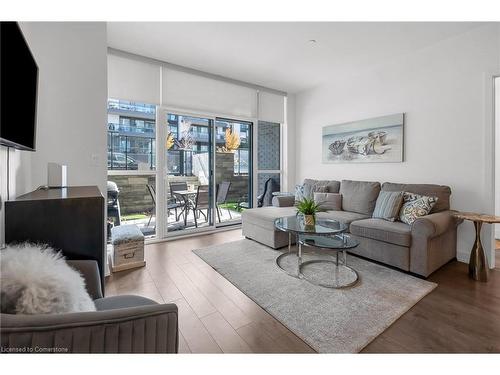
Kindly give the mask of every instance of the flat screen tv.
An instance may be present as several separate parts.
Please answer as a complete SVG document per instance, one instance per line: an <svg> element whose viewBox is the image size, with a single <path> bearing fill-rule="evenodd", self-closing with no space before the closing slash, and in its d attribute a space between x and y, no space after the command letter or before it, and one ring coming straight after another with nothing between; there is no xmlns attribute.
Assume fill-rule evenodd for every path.
<svg viewBox="0 0 500 375"><path fill-rule="evenodd" d="M0 22L0 144L6 146L24 150L35 151L36 145L37 100L38 80L38 67L19 26L16 22Z"/></svg>

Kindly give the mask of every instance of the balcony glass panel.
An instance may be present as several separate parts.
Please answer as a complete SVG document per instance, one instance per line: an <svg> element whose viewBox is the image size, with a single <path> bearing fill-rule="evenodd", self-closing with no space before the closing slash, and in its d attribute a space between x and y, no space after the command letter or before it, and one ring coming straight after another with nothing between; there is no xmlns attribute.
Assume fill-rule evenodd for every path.
<svg viewBox="0 0 500 375"><path fill-rule="evenodd" d="M136 224L146 236L154 236L156 232L155 212L156 206L155 180L156 158L156 135L155 120L156 106L149 104L109 99L108 104L107 144L108 150L108 179L108 219L111 225Z"/></svg>

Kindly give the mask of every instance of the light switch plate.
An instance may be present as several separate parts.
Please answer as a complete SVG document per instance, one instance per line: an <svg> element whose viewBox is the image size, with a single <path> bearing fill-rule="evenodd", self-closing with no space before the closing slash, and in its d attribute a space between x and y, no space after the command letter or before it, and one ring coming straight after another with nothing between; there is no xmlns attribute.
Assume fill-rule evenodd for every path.
<svg viewBox="0 0 500 375"><path fill-rule="evenodd" d="M91 154L91 165L96 167L99 166L100 162L100 158L99 155L94 153L95 154Z"/></svg>

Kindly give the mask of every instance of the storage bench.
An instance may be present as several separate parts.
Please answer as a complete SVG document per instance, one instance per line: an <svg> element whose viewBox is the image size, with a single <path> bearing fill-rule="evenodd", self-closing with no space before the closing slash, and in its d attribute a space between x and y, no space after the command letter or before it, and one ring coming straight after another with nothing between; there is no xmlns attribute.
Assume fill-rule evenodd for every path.
<svg viewBox="0 0 500 375"><path fill-rule="evenodd" d="M144 259L144 235L136 225L120 225L112 228L111 233L111 240L113 247L113 252L111 268L113 272L116 272L132 268L145 266L146 263Z"/></svg>

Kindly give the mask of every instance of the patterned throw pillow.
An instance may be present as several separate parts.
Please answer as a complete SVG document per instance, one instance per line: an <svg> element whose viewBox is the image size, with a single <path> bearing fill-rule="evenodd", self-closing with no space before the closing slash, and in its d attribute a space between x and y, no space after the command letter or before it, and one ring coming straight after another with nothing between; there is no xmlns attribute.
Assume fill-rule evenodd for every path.
<svg viewBox="0 0 500 375"><path fill-rule="evenodd" d="M378 218L390 221L394 221L397 219L401 206L403 202L403 192L401 191L397 192L381 191L377 199L376 203L375 208L372 215L373 218Z"/></svg>
<svg viewBox="0 0 500 375"><path fill-rule="evenodd" d="M425 196L407 192L405 192L403 196L403 205L399 213L399 219L403 222L410 225L418 218L429 214L433 207L436 203L438 199L437 197L433 197Z"/></svg>
<svg viewBox="0 0 500 375"><path fill-rule="evenodd" d="M304 186L302 185L296 185L295 188L295 203L296 203L300 201L304 198Z"/></svg>
<svg viewBox="0 0 500 375"><path fill-rule="evenodd" d="M328 192L328 188L326 185L322 185L314 184L313 185L309 184L304 184L303 187L303 197L309 199L314 199L314 193L317 192L324 192L324 193Z"/></svg>

